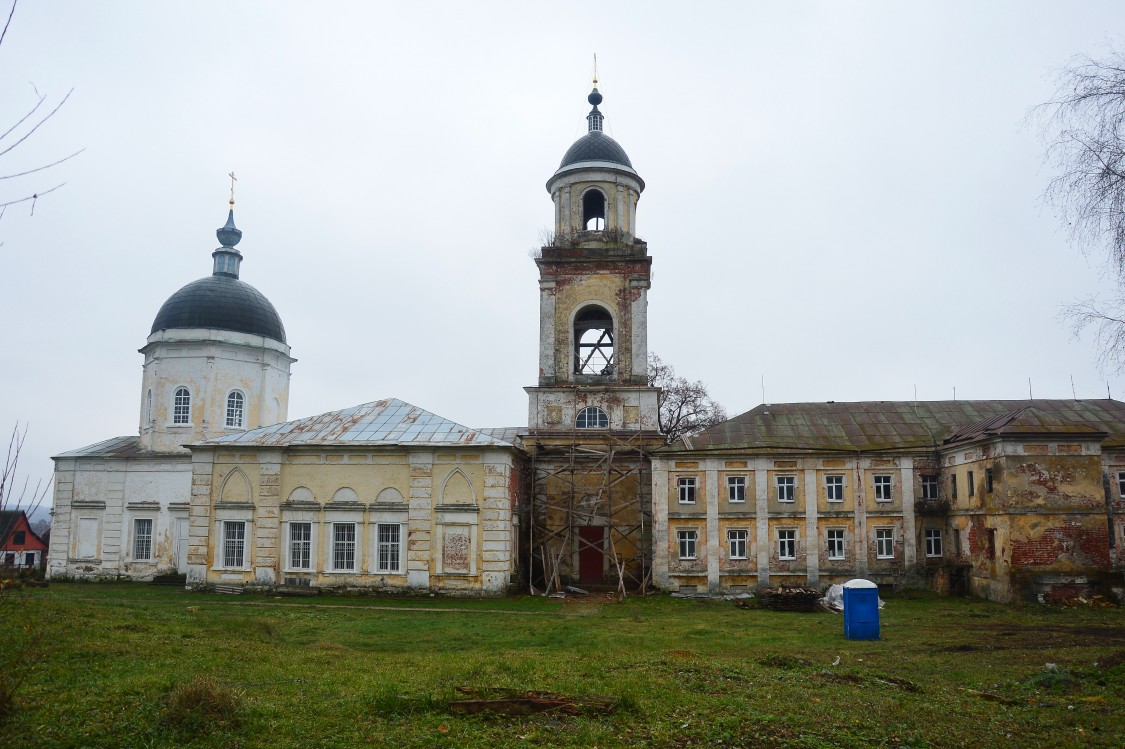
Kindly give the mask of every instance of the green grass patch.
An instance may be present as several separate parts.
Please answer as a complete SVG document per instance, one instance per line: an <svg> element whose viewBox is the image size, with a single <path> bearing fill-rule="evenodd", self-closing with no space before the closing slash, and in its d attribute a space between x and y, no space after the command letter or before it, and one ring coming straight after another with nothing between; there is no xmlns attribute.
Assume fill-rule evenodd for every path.
<svg viewBox="0 0 1125 749"><path fill-rule="evenodd" d="M915 595L888 600L879 641L847 642L840 615L743 610L730 603L652 597L590 604L522 597L499 600L385 597L291 598L209 595L143 585L55 585L29 593L47 628L38 659L15 695L15 707L0 726L7 744L42 747L512 747L521 746L1010 747L1119 746L1125 731L1125 620L1120 609L1057 609ZM485 694L549 693L583 698L618 697L614 711L523 715L462 714L448 708L462 687ZM23 612L0 609L0 627L19 627ZM14 638L0 639L0 656L11 655Z"/></svg>

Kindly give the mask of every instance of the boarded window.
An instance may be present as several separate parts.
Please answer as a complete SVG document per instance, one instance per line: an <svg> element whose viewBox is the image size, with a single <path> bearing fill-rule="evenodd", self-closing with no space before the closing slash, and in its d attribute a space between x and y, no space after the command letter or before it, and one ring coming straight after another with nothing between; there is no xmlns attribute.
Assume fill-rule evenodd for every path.
<svg viewBox="0 0 1125 749"><path fill-rule="evenodd" d="M80 518L78 532L78 557L82 559L91 559L97 557L98 543L98 518Z"/></svg>

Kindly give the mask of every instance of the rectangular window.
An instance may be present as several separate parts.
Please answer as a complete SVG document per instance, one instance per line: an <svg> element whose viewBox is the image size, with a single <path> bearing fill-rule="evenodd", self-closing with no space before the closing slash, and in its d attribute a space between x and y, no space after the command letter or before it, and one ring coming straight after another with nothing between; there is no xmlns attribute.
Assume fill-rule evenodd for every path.
<svg viewBox="0 0 1125 749"><path fill-rule="evenodd" d="M842 529L827 529L827 545L828 559L833 560L842 560L845 558L844 535L845 531Z"/></svg>
<svg viewBox="0 0 1125 749"><path fill-rule="evenodd" d="M780 560L796 560L796 529L778 529L778 551Z"/></svg>
<svg viewBox="0 0 1125 749"><path fill-rule="evenodd" d="M795 494L796 476L776 476L777 501L782 502L791 502L795 501Z"/></svg>
<svg viewBox="0 0 1125 749"><path fill-rule="evenodd" d="M679 558L683 560L691 560L696 558L697 531L693 529L683 529L677 531L677 537L679 549Z"/></svg>
<svg viewBox="0 0 1125 749"><path fill-rule="evenodd" d="M844 498L844 479L843 475L828 475L825 477L826 491L826 497L828 502L842 502Z"/></svg>
<svg viewBox="0 0 1125 749"><path fill-rule="evenodd" d="M682 477L678 479L678 495L680 504L695 504L697 481L695 477Z"/></svg>
<svg viewBox="0 0 1125 749"><path fill-rule="evenodd" d="M972 497L975 496L975 489L974 472L970 470L967 472L968 490L968 496Z"/></svg>
<svg viewBox="0 0 1125 749"><path fill-rule="evenodd" d="M152 556L152 525L153 521L150 519L134 519L133 556L135 561L150 560Z"/></svg>
<svg viewBox="0 0 1125 749"><path fill-rule="evenodd" d="M224 521L223 526L223 567L242 568L245 563L245 547L246 525L245 521Z"/></svg>
<svg viewBox="0 0 1125 749"><path fill-rule="evenodd" d="M1117 477L1118 481L1119 495L1123 498L1125 498L1125 471L1118 473Z"/></svg>
<svg viewBox="0 0 1125 749"><path fill-rule="evenodd" d="M956 500L958 496L957 485L957 481L956 474L951 474L950 478L951 486L951 499Z"/></svg>
<svg viewBox="0 0 1125 749"><path fill-rule="evenodd" d="M993 493L993 468L986 468L986 493Z"/></svg>
<svg viewBox="0 0 1125 749"><path fill-rule="evenodd" d="M939 484L938 477L934 475L924 475L921 477L922 485L922 500L937 500L939 492Z"/></svg>
<svg viewBox="0 0 1125 749"><path fill-rule="evenodd" d="M874 479L875 497L876 501L892 501L892 475L875 475Z"/></svg>
<svg viewBox="0 0 1125 749"><path fill-rule="evenodd" d="M401 568L401 526L397 524L378 524L377 529L377 572L399 572Z"/></svg>
<svg viewBox="0 0 1125 749"><path fill-rule="evenodd" d="M876 530L876 547L878 559L894 559L893 528L880 528Z"/></svg>
<svg viewBox="0 0 1125 749"><path fill-rule="evenodd" d="M354 571L356 559L356 523L333 523L333 569L339 571Z"/></svg>
<svg viewBox="0 0 1125 749"><path fill-rule="evenodd" d="M987 529L987 559L995 559L996 555L996 529Z"/></svg>
<svg viewBox="0 0 1125 749"><path fill-rule="evenodd" d="M746 498L746 477L740 476L727 476L728 496L728 501L733 502L744 502Z"/></svg>
<svg viewBox="0 0 1125 749"><path fill-rule="evenodd" d="M307 522L289 523L289 568L294 569L311 569L311 552L312 524Z"/></svg>
<svg viewBox="0 0 1125 749"><path fill-rule="evenodd" d="M748 531L744 529L728 530L729 559L747 559L747 551Z"/></svg>
<svg viewBox="0 0 1125 749"><path fill-rule="evenodd" d="M933 528L927 528L925 531L925 552L927 557L935 558L942 557L943 553L942 546L942 534L941 529Z"/></svg>

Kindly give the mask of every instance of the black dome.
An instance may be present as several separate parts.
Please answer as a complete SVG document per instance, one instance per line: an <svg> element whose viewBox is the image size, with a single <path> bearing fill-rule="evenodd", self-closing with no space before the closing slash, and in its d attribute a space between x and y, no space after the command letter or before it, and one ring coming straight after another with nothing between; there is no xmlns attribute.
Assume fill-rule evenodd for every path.
<svg viewBox="0 0 1125 749"><path fill-rule="evenodd" d="M172 295L161 307L153 323L151 333L168 329L207 328L228 330L264 336L282 343L286 342L283 324L274 306L263 294L250 285L230 276L212 275L188 284Z"/></svg>
<svg viewBox="0 0 1125 749"><path fill-rule="evenodd" d="M613 139L601 131L595 130L588 133L576 141L567 151L560 164L560 169L579 162L596 161L609 162L623 165L632 169L632 165L629 158L623 148Z"/></svg>

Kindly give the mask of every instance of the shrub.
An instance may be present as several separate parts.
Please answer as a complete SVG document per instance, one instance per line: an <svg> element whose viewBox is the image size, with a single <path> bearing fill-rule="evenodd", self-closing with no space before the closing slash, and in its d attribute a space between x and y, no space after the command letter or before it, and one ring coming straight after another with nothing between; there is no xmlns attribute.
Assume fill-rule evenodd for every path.
<svg viewBox="0 0 1125 749"><path fill-rule="evenodd" d="M164 714L164 718L167 724L186 733L206 733L216 729L226 730L237 728L241 723L241 702L239 694L231 688L210 677L197 677L190 682L176 686L169 694Z"/></svg>

